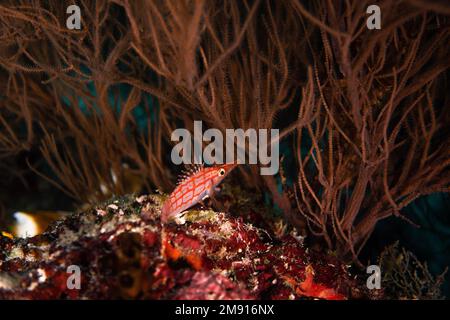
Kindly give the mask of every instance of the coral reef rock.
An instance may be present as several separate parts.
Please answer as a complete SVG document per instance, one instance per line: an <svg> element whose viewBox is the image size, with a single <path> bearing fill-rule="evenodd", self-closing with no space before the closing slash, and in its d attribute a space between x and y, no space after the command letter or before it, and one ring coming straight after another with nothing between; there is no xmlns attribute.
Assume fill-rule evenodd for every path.
<svg viewBox="0 0 450 320"><path fill-rule="evenodd" d="M231 215L210 210L189 210L181 221L163 226L160 221L160 208L164 197L160 195L130 196L117 199L82 212L74 213L54 223L42 234L25 239L0 236L0 299L112 299L116 298L133 299L298 299L302 298L335 299L370 298L364 282L349 274L346 265L329 256L310 251L293 235L276 236L271 230L264 230Z"/></svg>

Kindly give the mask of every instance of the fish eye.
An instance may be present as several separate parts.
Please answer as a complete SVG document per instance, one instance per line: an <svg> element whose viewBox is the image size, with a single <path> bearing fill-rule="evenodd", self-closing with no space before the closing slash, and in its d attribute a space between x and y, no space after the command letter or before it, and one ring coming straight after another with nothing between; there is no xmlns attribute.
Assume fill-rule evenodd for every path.
<svg viewBox="0 0 450 320"><path fill-rule="evenodd" d="M225 168L224 170L223 168L219 170L218 174L219 176L223 176L225 173Z"/></svg>

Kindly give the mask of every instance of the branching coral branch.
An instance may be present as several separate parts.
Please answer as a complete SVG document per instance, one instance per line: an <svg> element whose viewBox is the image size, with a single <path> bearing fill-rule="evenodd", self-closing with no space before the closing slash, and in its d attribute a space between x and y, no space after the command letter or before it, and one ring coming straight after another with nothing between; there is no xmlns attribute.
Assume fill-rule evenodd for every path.
<svg viewBox="0 0 450 320"><path fill-rule="evenodd" d="M443 148L442 141L449 141L448 131L444 127L449 115L440 91L443 80L448 86L448 80L444 73L449 67L444 51L435 46L437 42L450 37L449 27L437 24L435 16L424 11L414 11L408 18L382 29L374 36L356 30L355 26L364 19L364 12L347 2L341 12L336 4L329 2L322 10L329 25L337 30L343 30L338 21L346 21L347 33L352 36L347 38L332 34L322 34L325 64L320 66L320 48L316 48L316 78L315 89L321 100L319 116L298 132L298 146L299 176L296 194L298 210L305 215L315 235L323 237L330 248L337 250L339 254L355 260L379 220L394 215L403 218L400 210L418 197L437 191L449 191L450 179L450 170L449 152ZM387 15L386 20L394 20L391 14L400 10L392 3L387 1L382 4ZM420 27L411 32L408 26L413 23ZM399 55L397 48L404 48ZM433 43L431 49L426 43ZM339 66L338 72L334 66Z"/></svg>

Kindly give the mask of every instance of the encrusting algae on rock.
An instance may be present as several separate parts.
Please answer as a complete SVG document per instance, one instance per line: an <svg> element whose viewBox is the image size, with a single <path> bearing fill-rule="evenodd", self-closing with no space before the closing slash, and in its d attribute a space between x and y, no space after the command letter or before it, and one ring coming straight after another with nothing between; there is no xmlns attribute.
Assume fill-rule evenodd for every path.
<svg viewBox="0 0 450 320"><path fill-rule="evenodd" d="M259 228L227 213L204 210L191 210L186 212L184 224L162 224L160 219L163 196L157 195L135 197L131 196L114 200L86 211L75 213L51 225L44 234L25 239L0 237L0 299L104 299L117 298L140 299L291 299L308 298L329 299L366 298L370 295L362 282L350 276L346 266L333 257L308 251L296 237L287 233L279 239L272 230ZM69 289L67 282L72 273L66 271L69 266L78 266L81 272L80 289Z"/></svg>

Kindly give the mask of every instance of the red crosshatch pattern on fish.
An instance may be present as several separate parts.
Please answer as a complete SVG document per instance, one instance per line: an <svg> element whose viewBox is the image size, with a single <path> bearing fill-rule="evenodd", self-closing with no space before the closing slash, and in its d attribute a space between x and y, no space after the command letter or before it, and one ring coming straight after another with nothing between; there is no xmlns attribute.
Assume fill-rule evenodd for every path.
<svg viewBox="0 0 450 320"><path fill-rule="evenodd" d="M236 165L234 164L224 164L211 167L203 167L182 180L164 203L161 212L161 219L164 224L175 217L180 213L193 206L207 197L211 196L214 191L214 189Z"/></svg>

